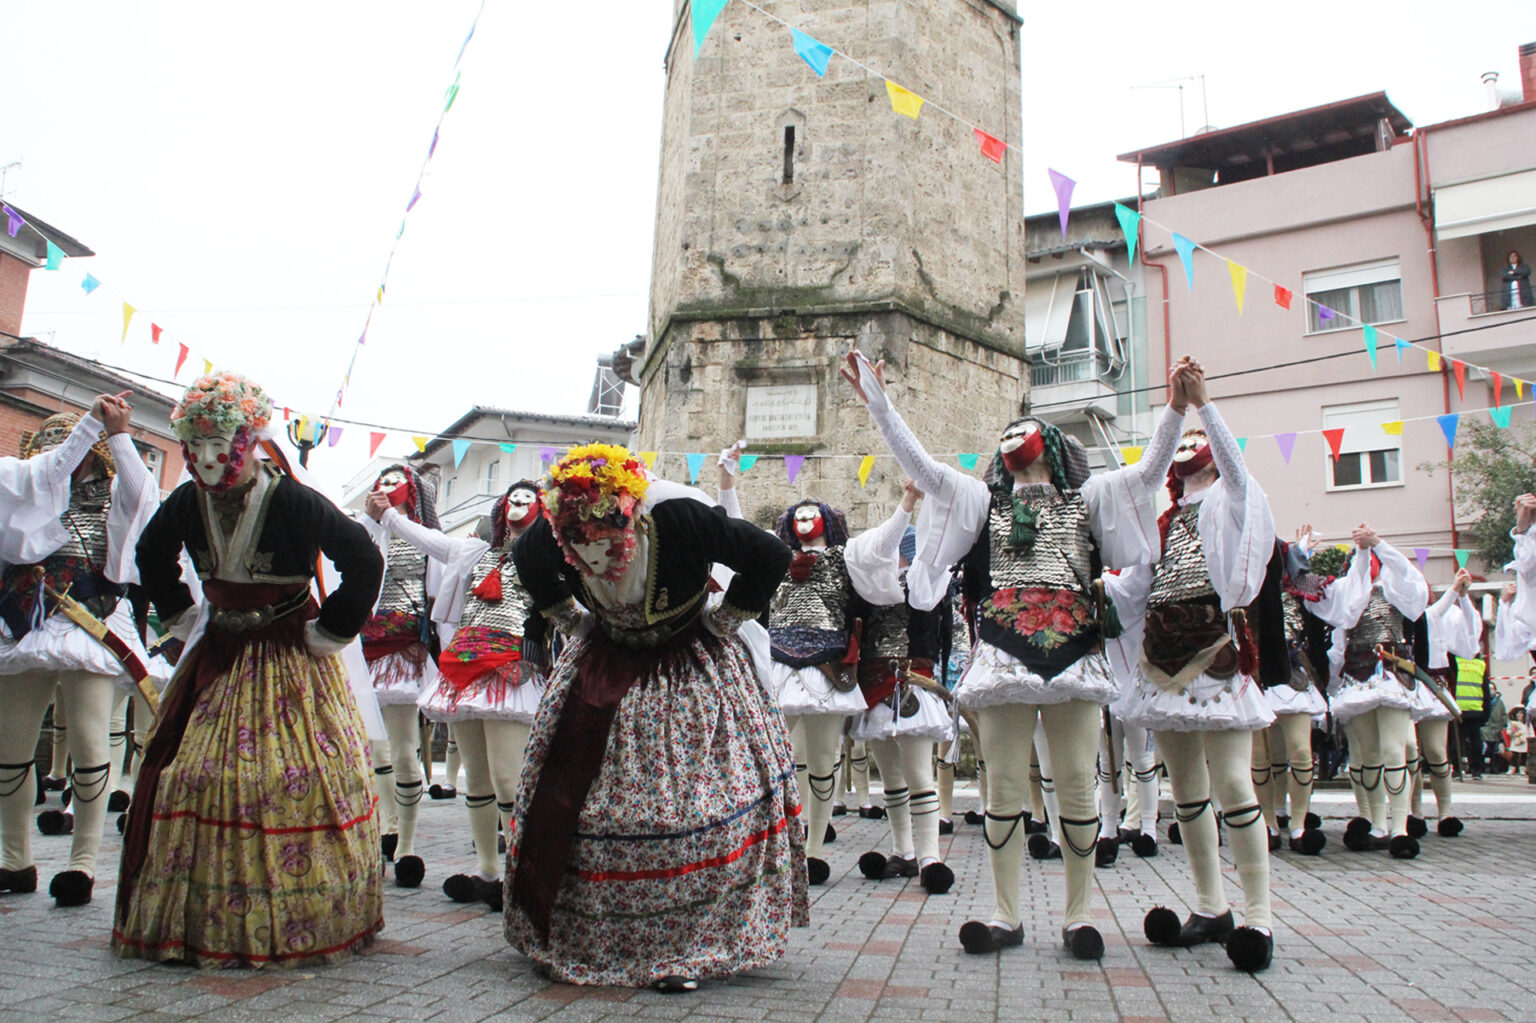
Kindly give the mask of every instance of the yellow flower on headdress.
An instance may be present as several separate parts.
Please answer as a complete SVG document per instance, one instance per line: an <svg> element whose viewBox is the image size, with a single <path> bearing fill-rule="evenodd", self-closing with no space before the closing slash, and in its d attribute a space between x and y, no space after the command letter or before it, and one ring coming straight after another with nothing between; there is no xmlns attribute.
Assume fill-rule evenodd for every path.
<svg viewBox="0 0 1536 1023"><path fill-rule="evenodd" d="M545 505L553 518L589 518L602 516L622 507L628 509L643 500L649 483L637 458L623 446L594 443L575 447L550 467L545 487Z"/></svg>

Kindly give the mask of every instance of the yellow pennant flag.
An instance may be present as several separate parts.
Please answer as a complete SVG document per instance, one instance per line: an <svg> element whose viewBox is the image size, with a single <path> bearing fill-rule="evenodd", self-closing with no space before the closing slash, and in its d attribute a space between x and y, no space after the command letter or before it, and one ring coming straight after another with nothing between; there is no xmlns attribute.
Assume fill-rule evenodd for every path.
<svg viewBox="0 0 1536 1023"><path fill-rule="evenodd" d="M1523 399L1523 393L1524 381L1519 378L1514 378L1514 384L1517 395L1517 399Z"/></svg>
<svg viewBox="0 0 1536 1023"><path fill-rule="evenodd" d="M886 82L888 94L893 110L897 113L915 120L919 118L919 113L924 102L923 98L887 79Z"/></svg>
<svg viewBox="0 0 1536 1023"><path fill-rule="evenodd" d="M1434 351L1427 351L1427 370L1431 372L1438 372L1440 368L1440 354Z"/></svg>
<svg viewBox="0 0 1536 1023"><path fill-rule="evenodd" d="M858 478L862 489L866 485L875 461L875 456L871 455L865 455L862 459L858 471Z"/></svg>
<svg viewBox="0 0 1536 1023"><path fill-rule="evenodd" d="M384 287L381 285L378 290L376 300L376 304L381 304L384 296Z"/></svg>
<svg viewBox="0 0 1536 1023"><path fill-rule="evenodd" d="M1382 431L1388 435L1401 436L1403 431L1404 421L1388 421L1381 424Z"/></svg>
<svg viewBox="0 0 1536 1023"><path fill-rule="evenodd" d="M1239 313L1241 316L1243 312L1248 272L1246 267L1229 260L1228 265L1233 291Z"/></svg>
<svg viewBox="0 0 1536 1023"><path fill-rule="evenodd" d="M204 371L204 375L211 375L213 367L213 365L210 360L203 360Z"/></svg>
<svg viewBox="0 0 1536 1023"><path fill-rule="evenodd" d="M123 315L123 322L122 343L126 344L126 336L131 320L136 312L136 308L125 302L122 303Z"/></svg>
<svg viewBox="0 0 1536 1023"><path fill-rule="evenodd" d="M649 469L653 470L658 456L658 451L642 451L638 453Z"/></svg>
<svg viewBox="0 0 1536 1023"><path fill-rule="evenodd" d="M1141 459L1144 452L1144 446L1122 446L1121 451L1124 462L1126 466L1137 464Z"/></svg>
<svg viewBox="0 0 1536 1023"><path fill-rule="evenodd" d="M431 438L424 436L416 436L412 435L411 439L420 453L424 453L427 444Z"/></svg>

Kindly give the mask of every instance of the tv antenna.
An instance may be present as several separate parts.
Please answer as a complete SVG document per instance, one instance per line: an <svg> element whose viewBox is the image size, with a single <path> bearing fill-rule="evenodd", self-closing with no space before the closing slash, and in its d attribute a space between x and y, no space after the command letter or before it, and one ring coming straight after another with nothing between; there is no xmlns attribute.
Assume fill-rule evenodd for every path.
<svg viewBox="0 0 1536 1023"><path fill-rule="evenodd" d="M7 180L10 172L14 169L18 169L22 167L22 159L18 159L0 167L0 198L4 198L11 194L7 185Z"/></svg>
<svg viewBox="0 0 1536 1023"><path fill-rule="evenodd" d="M1202 126L1196 134L1212 129L1209 118L1206 84L1206 76L1202 73L1175 77L1143 85L1130 86L1134 89L1178 89L1181 140L1189 136L1186 130L1184 107L1184 91L1187 83L1198 82L1201 94L1202 106Z"/></svg>

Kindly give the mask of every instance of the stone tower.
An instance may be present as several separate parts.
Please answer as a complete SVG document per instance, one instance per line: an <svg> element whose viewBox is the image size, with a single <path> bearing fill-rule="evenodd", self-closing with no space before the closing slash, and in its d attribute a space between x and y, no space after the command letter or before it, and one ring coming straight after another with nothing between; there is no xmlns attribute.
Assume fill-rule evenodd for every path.
<svg viewBox="0 0 1536 1023"><path fill-rule="evenodd" d="M1016 415L1029 383L1024 353L1022 173L1017 153L995 163L982 155L971 128L930 108L916 121L893 112L884 80L835 55L822 79L794 52L789 29L740 2L727 5L694 58L688 0L679 0L669 49L648 341L632 372L641 389L639 448L672 452L714 452L741 436L762 459L742 481L745 513L762 525L804 495L844 508L857 531L893 511L902 478L862 407L838 374L839 359L854 346L887 363L887 383L908 422L934 456L979 451L983 468L1004 423ZM1012 144L1020 138L1020 22L1011 0L757 0L758 6ZM778 455L810 455L792 486ZM880 455L864 489L856 480L860 455ZM675 478L683 461L675 455L659 468ZM699 479L713 492L713 457Z"/></svg>

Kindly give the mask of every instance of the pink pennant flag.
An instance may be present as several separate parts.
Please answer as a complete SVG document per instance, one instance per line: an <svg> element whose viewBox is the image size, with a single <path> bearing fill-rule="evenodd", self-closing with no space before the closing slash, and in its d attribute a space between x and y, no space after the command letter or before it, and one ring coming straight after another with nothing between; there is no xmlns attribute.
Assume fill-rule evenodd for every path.
<svg viewBox="0 0 1536 1023"><path fill-rule="evenodd" d="M387 435L383 432L373 431L370 434L370 457L374 457L385 439Z"/></svg>
<svg viewBox="0 0 1536 1023"><path fill-rule="evenodd" d="M794 482L803 465L806 456L802 455L785 455L785 465L789 483Z"/></svg>
<svg viewBox="0 0 1536 1023"><path fill-rule="evenodd" d="M178 344L179 352L173 373L173 378L179 374L189 355L189 348L184 344Z"/></svg>
<svg viewBox="0 0 1536 1023"><path fill-rule="evenodd" d="M1069 216L1071 197L1076 181L1054 170L1048 168L1048 172L1057 200L1061 234L1065 238Z"/></svg>
<svg viewBox="0 0 1536 1023"><path fill-rule="evenodd" d="M995 163L1001 163L1007 147L1003 141L976 127L974 133L983 155Z"/></svg>
<svg viewBox="0 0 1536 1023"><path fill-rule="evenodd" d="M1291 458L1297 436L1295 432L1274 435L1285 463L1288 465Z"/></svg>

